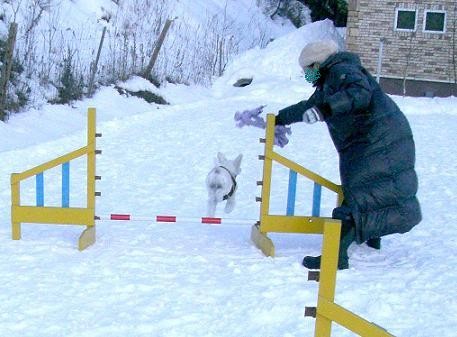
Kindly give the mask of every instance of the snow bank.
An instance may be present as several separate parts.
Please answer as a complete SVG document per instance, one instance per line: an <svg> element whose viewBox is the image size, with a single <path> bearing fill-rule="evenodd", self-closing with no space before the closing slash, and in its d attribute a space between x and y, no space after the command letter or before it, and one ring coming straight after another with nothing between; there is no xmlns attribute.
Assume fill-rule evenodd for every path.
<svg viewBox="0 0 457 337"><path fill-rule="evenodd" d="M334 39L343 49L344 45L344 41L338 31L329 19L306 25L296 30L273 41L264 49L257 48L249 50L229 64L223 76L217 80L214 86L228 85L231 86L240 78L253 78L253 83L261 80L273 76L277 78L290 78L300 76L301 69L298 63L298 57L303 47L310 42L322 39Z"/></svg>

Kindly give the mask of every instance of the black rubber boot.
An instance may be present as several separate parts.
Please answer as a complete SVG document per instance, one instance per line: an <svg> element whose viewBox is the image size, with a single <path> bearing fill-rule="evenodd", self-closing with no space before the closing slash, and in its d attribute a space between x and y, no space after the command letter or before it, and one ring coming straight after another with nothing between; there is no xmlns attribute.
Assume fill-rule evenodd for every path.
<svg viewBox="0 0 457 337"><path fill-rule="evenodd" d="M338 259L338 269L340 270L349 269L348 256L347 251L351 243L355 241L355 231L354 227L350 227L345 234L342 230L343 237L340 239L340 243ZM314 257L312 256L305 256L302 263L305 268L312 269L320 269L321 263L321 256Z"/></svg>
<svg viewBox="0 0 457 337"><path fill-rule="evenodd" d="M341 220L342 226L341 225L340 243L338 259L338 270L346 269L349 267L348 260L347 250L352 242L355 240L355 224L349 207L343 204L343 205L334 209L332 213L332 218ZM320 269L321 260L321 256L305 256L302 262L303 266L309 269Z"/></svg>
<svg viewBox="0 0 457 337"><path fill-rule="evenodd" d="M374 249L380 250L381 248L381 238L371 238L366 241L366 244L370 247Z"/></svg>
<svg viewBox="0 0 457 337"><path fill-rule="evenodd" d="M305 256L302 263L305 268L309 269L320 269L321 261L321 256ZM342 270L347 269L349 268L348 257L344 258L339 257L338 262L338 270Z"/></svg>

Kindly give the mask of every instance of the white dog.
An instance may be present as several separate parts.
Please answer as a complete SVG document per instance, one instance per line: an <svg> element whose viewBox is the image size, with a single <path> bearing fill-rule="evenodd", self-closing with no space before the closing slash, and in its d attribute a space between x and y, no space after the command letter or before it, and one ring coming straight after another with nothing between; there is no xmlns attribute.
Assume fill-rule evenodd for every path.
<svg viewBox="0 0 457 337"><path fill-rule="evenodd" d="M237 188L236 177L240 174L241 170L240 166L242 158L242 154L238 155L234 160L228 160L223 154L219 152L215 162L215 167L207 174L206 183L208 194L207 215L210 217L215 217L216 209L217 204L225 200L226 200L225 211L226 213L230 213L235 207L235 193Z"/></svg>

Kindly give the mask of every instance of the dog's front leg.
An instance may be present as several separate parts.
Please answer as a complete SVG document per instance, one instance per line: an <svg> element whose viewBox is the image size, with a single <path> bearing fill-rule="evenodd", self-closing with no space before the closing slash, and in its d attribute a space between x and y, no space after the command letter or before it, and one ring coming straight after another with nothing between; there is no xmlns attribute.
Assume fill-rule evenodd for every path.
<svg viewBox="0 0 457 337"><path fill-rule="evenodd" d="M235 195L233 194L232 196L227 199L224 211L226 212L224 213L228 213L232 212L235 206Z"/></svg>
<svg viewBox="0 0 457 337"><path fill-rule="evenodd" d="M214 217L215 215L217 202L215 200L211 199L209 199L207 205L207 216L210 217Z"/></svg>

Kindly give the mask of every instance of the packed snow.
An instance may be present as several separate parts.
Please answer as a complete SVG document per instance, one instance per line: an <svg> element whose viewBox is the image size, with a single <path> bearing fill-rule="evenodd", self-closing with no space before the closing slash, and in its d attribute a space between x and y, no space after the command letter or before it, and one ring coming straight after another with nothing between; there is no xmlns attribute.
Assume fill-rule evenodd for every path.
<svg viewBox="0 0 457 337"><path fill-rule="evenodd" d="M303 256L320 254L322 238L318 235L270 234L276 248L276 258L265 257L250 241L251 225L243 223L245 219L259 219L259 205L254 199L261 194L256 181L261 180L263 144L258 141L265 131L253 127L235 128L234 112L265 105L265 113L273 113L310 95L313 87L306 83L296 62L300 49L306 42L325 36L337 39L337 33L327 20L303 27L278 39L262 50L250 50L233 62L211 88L169 84L157 90L171 105L151 105L138 98L121 96L113 87L102 88L94 97L70 106L49 105L12 116L8 123L0 123L0 180L3 209L0 213L0 335L10 337L184 336L219 337L247 336L274 337L313 336L315 320L303 317L304 307L316 305L318 284L307 280L307 270L300 265ZM453 337L457 328L457 271L456 191L457 161L454 155L457 141L454 127L457 123L457 98L413 98L392 96L410 121L417 147L417 170L420 182L419 198L422 206L423 221L407 234L383 237L381 251L353 244L349 251L351 268L337 273L336 303L373 322L399 337ZM97 198L96 213L101 216L112 213L128 213L139 216L173 215L196 219L206 214L205 179L219 150L231 158L243 153L242 172L238 179L237 204L233 213L224 214L222 205L218 205L217 216L241 221L230 225L211 226L189 221L169 224L146 221L126 222L98 221L96 244L79 253L75 245L83 227L23 224L21 241L11 241L10 202L10 173L23 171L85 145L86 137L86 113L88 106L97 108L97 131L103 134L96 146L104 152L97 159L97 174L102 176L96 187L103 195ZM289 144L278 152L338 184L338 158L324 124L307 125L293 124ZM288 170L274 165L270 213L285 214ZM85 161L79 158L71 166L71 207L85 205ZM60 171L55 169L45 173L45 204L58 207L60 198ZM298 178L296 214L309 215L311 210L311 182ZM33 205L35 196L34 179L22 183L22 203ZM335 196L324 193L322 213L328 216L335 204ZM253 77L252 84L242 89L231 86L238 78ZM133 78L122 86L136 88L150 85L140 78ZM353 336L352 332L334 324L332 336Z"/></svg>

